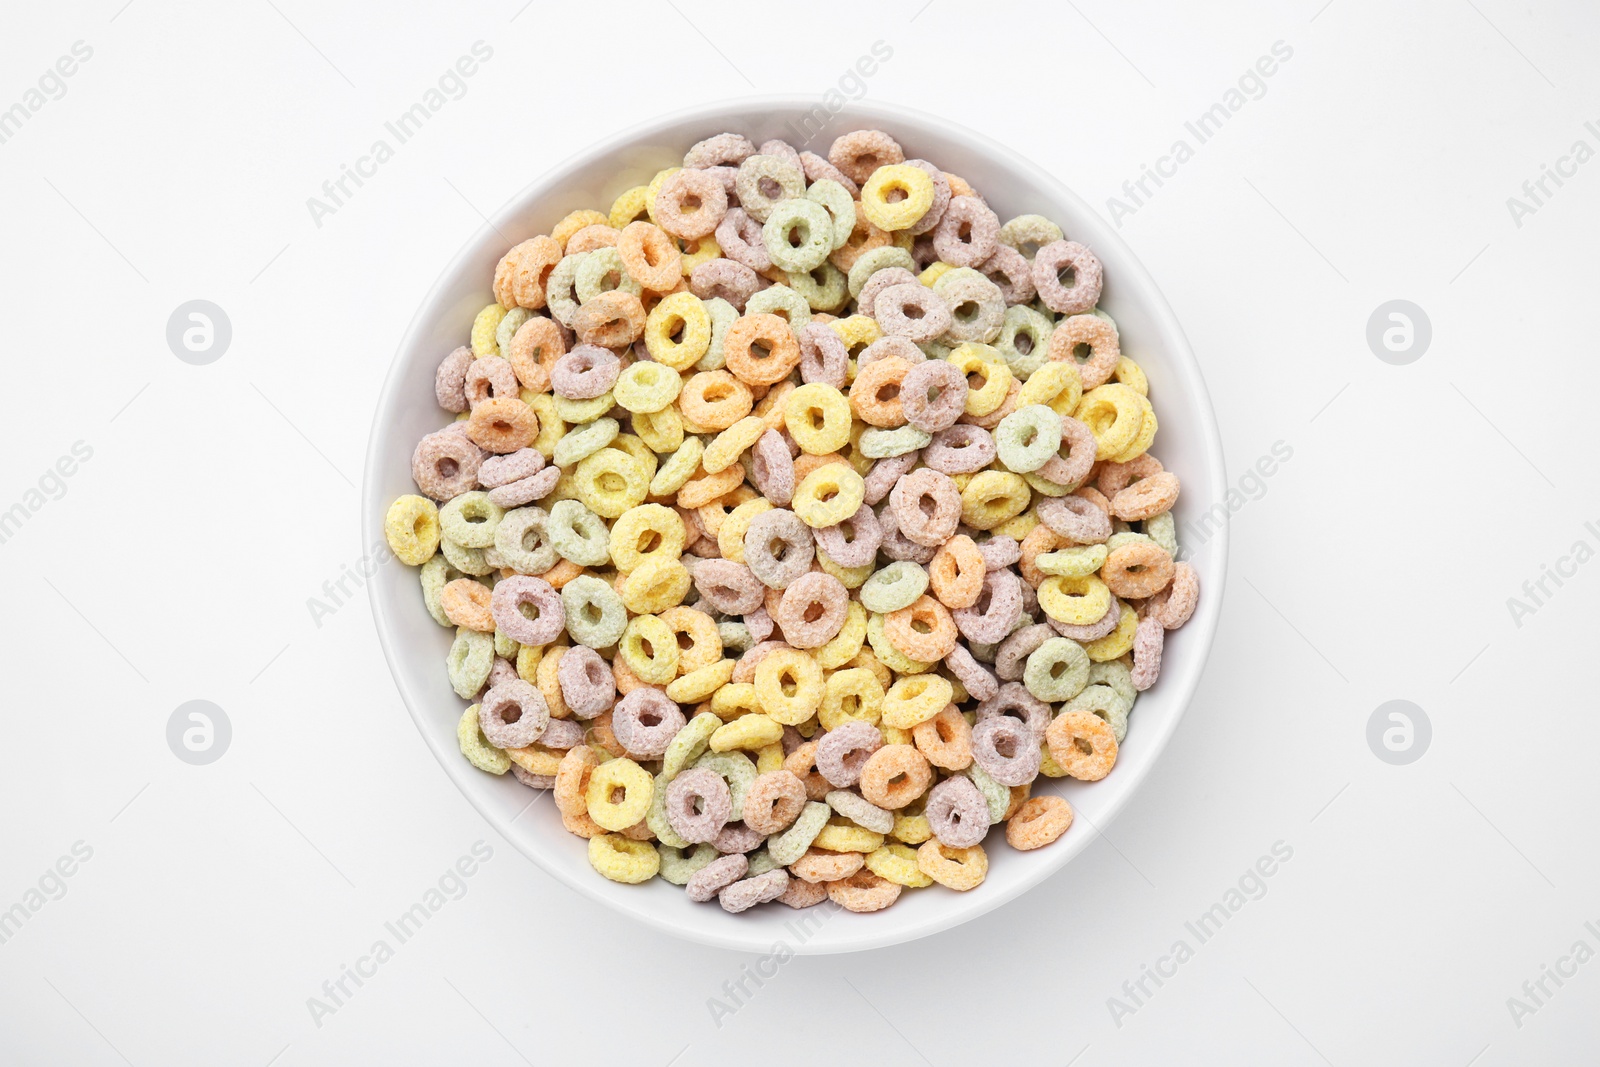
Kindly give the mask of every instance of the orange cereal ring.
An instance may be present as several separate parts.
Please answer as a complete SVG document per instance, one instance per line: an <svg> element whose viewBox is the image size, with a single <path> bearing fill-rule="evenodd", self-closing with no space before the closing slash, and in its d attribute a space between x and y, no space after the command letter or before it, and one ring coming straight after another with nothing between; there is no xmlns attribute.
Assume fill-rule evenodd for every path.
<svg viewBox="0 0 1600 1067"><path fill-rule="evenodd" d="M808 741L798 746L784 760L783 769L796 777L804 784L807 796L810 801L819 802L834 788L815 768L817 741Z"/></svg>
<svg viewBox="0 0 1600 1067"><path fill-rule="evenodd" d="M924 593L910 606L891 612L884 617L884 634L895 648L913 660L924 663L935 663L951 653L956 645L957 631L949 609L933 598Z"/></svg>
<svg viewBox="0 0 1600 1067"><path fill-rule="evenodd" d="M552 569L538 576L558 591L567 583L584 573L584 568L566 559L560 559Z"/></svg>
<svg viewBox="0 0 1600 1067"><path fill-rule="evenodd" d="M630 277L644 288L660 293L669 291L682 282L681 254L669 234L649 222L635 221L623 228L618 238L616 246L624 267Z"/></svg>
<svg viewBox="0 0 1600 1067"><path fill-rule="evenodd" d="M771 385L784 380L799 362L799 345L788 323L776 314L758 313L739 317L724 332L724 353L727 369L739 379L752 385Z"/></svg>
<svg viewBox="0 0 1600 1067"><path fill-rule="evenodd" d="M1011 845L1020 850L1032 850L1054 842L1072 825L1074 815L1070 804L1063 798L1056 796L1040 796L1031 798L1022 803L1007 821L1006 838Z"/></svg>
<svg viewBox="0 0 1600 1067"><path fill-rule="evenodd" d="M883 745L862 764L858 786L863 796L878 807L890 810L897 810L905 807L923 795L933 781L933 772L929 762L916 747L904 744Z"/></svg>
<svg viewBox="0 0 1600 1067"><path fill-rule="evenodd" d="M586 226L572 234L565 247L568 254L575 255L595 250L602 247L615 247L620 236L620 231L604 222Z"/></svg>
<svg viewBox="0 0 1600 1067"><path fill-rule="evenodd" d="M931 837L917 849L918 868L929 877L950 889L965 891L976 887L985 879L988 867L987 856L980 844L960 849L945 845Z"/></svg>
<svg viewBox="0 0 1600 1067"><path fill-rule="evenodd" d="M954 704L950 704L933 717L918 724L912 730L913 742L930 764L947 770L960 771L971 765L973 758L970 725Z"/></svg>
<svg viewBox="0 0 1600 1067"><path fill-rule="evenodd" d="M1179 479L1170 472L1161 471L1137 482L1117 492L1110 501L1111 512L1114 517L1130 522L1143 520L1171 510L1177 500L1180 489Z"/></svg>
<svg viewBox="0 0 1600 1067"><path fill-rule="evenodd" d="M859 870L846 878L827 883L827 894L831 901L848 911L856 913L874 912L888 907L898 899L903 887L867 870Z"/></svg>
<svg viewBox="0 0 1600 1067"><path fill-rule="evenodd" d="M572 328L581 342L614 349L629 345L641 336L646 322L646 313L638 296L623 290L618 289L602 293L580 306L572 318Z"/></svg>
<svg viewBox="0 0 1600 1067"><path fill-rule="evenodd" d="M1021 540L1019 547L1019 570L1024 580L1036 589L1048 576L1037 567L1037 558L1043 554L1076 544L1072 540L1057 533L1041 521Z"/></svg>
<svg viewBox="0 0 1600 1067"><path fill-rule="evenodd" d="M1098 462L1094 485L1106 499L1112 498L1133 483L1160 473L1164 469L1160 461L1146 452L1125 464L1109 460Z"/></svg>
<svg viewBox="0 0 1600 1067"><path fill-rule="evenodd" d="M1072 362L1079 368L1084 392L1093 389L1109 380L1121 358L1117 328L1109 321L1093 314L1084 313L1071 315L1056 323L1047 346L1048 360Z"/></svg>
<svg viewBox="0 0 1600 1067"><path fill-rule="evenodd" d="M981 593L986 564L984 557L973 540L965 534L960 534L941 545L928 567L929 584L934 596L945 606L953 610L973 606Z"/></svg>
<svg viewBox="0 0 1600 1067"><path fill-rule="evenodd" d="M502 454L515 452L530 445L538 433L538 420L531 408L518 398L505 397L483 400L471 413L466 423L466 435L472 442L487 451Z"/></svg>
<svg viewBox="0 0 1600 1067"><path fill-rule="evenodd" d="M1065 711L1058 715L1046 729L1045 738L1050 757L1070 776L1084 781L1095 781L1104 778L1112 768L1117 758L1118 747L1111 725L1091 711Z"/></svg>
<svg viewBox="0 0 1600 1067"><path fill-rule="evenodd" d="M699 508L707 505L735 489L743 482L745 475L742 466L735 464L715 474L705 472L703 468L680 488L675 499L678 505L687 508Z"/></svg>
<svg viewBox="0 0 1600 1067"><path fill-rule="evenodd" d="M847 464L847 460L837 452L818 455L803 453L793 459L796 486L814 471L830 464Z"/></svg>
<svg viewBox="0 0 1600 1067"><path fill-rule="evenodd" d="M899 427L907 422L902 406L901 389L905 378L912 368L910 362L897 355L875 360L860 368L849 390L850 405L857 417L872 426L883 428Z"/></svg>
<svg viewBox="0 0 1600 1067"><path fill-rule="evenodd" d="M894 239L892 234L877 227L867 217L861 203L858 199L855 203L856 222L845 244L831 253L829 261L842 271L848 271L863 254L874 249L891 245Z"/></svg>
<svg viewBox="0 0 1600 1067"><path fill-rule="evenodd" d="M833 852L809 846L806 853L799 859L789 865L789 869L792 874L809 882L833 882L850 877L863 867L866 856L857 852Z"/></svg>
<svg viewBox="0 0 1600 1067"><path fill-rule="evenodd" d="M754 398L749 386L726 370L715 370L696 373L685 381L677 401L680 412L690 422L707 431L721 431L750 414L754 403Z"/></svg>
<svg viewBox="0 0 1600 1067"><path fill-rule="evenodd" d="M550 237L564 250L569 250L571 236L594 224L607 224L608 216L596 210L590 209L579 209L571 212L560 220L552 227Z"/></svg>
<svg viewBox="0 0 1600 1067"><path fill-rule="evenodd" d="M549 387L551 370L567 350L561 327L552 319L542 316L532 316L519 327L513 337L506 357L521 385L537 393L546 392Z"/></svg>
<svg viewBox="0 0 1600 1067"><path fill-rule="evenodd" d="M1151 541L1135 541L1120 546L1109 554L1101 572L1102 581L1118 596L1127 599L1143 599L1154 595L1168 586L1174 576L1174 562L1165 549Z"/></svg>
<svg viewBox="0 0 1600 1067"><path fill-rule="evenodd" d="M561 247L553 237L541 235L516 245L501 258L494 271L493 290L497 303L506 308L519 307L535 310L544 307L546 303L545 286L550 274L562 257Z"/></svg>
<svg viewBox="0 0 1600 1067"><path fill-rule="evenodd" d="M452 624L472 630L488 633L494 632L496 626L490 607L492 592L489 587L471 578L457 578L445 584L439 595L440 607Z"/></svg>
<svg viewBox="0 0 1600 1067"><path fill-rule="evenodd" d="M561 761L556 774L553 794L556 805L563 817L574 817L587 813L587 793L590 777L594 769L600 765L599 755L589 745L579 745L568 751Z"/></svg>

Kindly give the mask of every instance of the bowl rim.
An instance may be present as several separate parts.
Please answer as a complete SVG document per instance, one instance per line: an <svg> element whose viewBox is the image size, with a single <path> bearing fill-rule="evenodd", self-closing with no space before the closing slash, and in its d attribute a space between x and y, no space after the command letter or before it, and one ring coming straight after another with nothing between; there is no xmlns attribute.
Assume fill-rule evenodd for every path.
<svg viewBox="0 0 1600 1067"><path fill-rule="evenodd" d="M388 503L377 495L383 418L399 400L404 359L446 291L467 265L486 230L497 230L569 173L613 155L642 138L686 123L701 122L713 134L728 115L762 108L811 110L819 105L814 95L778 93L725 98L697 104L633 124L545 168L473 229L421 299L392 356L374 408L362 478L360 529L363 545L385 542L382 518ZM1089 224L1077 226L1086 245L1117 250L1119 284L1138 291L1138 301L1169 348L1169 359L1196 415L1207 474L1220 493L1228 485L1220 430L1198 360L1163 292L1122 236L1079 195L1026 156L978 131L920 109L876 101L849 101L829 115L940 127L1016 170L1076 208ZM1232 514L1225 514L1205 546L1214 557L1205 597L1185 629L1198 631L1197 665L1174 694L1175 712L1153 733L1141 735L1140 746L1147 754L1134 779L1098 812L1096 824L1069 847L1039 860L1013 881L980 897L961 894L951 907L914 929L865 930L845 944L815 938L788 946L795 954L835 954L882 948L943 932L1005 905L1064 868L1110 825L1149 777L1189 707L1209 660L1221 611L1228 560ZM366 583L374 625L392 682L424 742L456 788L500 836L544 871L589 900L598 898L592 887L526 844L505 819L462 782L461 769L470 767L459 756L453 737L436 737L417 698L401 681L396 622L381 610L377 580ZM599 901L653 928L692 942L743 952L769 951L770 940L731 923L708 930L678 926L650 907L607 897Z"/></svg>

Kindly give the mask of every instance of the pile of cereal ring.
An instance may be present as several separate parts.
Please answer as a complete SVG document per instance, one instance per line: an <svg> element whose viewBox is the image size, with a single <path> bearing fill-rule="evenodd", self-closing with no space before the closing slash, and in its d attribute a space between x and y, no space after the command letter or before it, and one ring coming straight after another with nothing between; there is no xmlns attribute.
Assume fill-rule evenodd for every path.
<svg viewBox="0 0 1600 1067"><path fill-rule="evenodd" d="M385 532L399 560L418 567L425 610L455 632L446 671L466 707L456 730L462 754L477 768L547 791L601 876L629 884L660 877L734 913L768 901L873 912L933 882L963 892L985 880L987 832L1002 821L1011 848L1038 849L1068 831L1074 811L1060 796L1029 794L1038 775L1096 781L1112 771L1138 693L1157 682L1165 632L1188 621L1199 595L1195 571L1178 556L1173 508L1180 484L1149 451L1158 429L1142 369L1121 352L1116 324L1098 308L1103 268L1092 251L1037 214L1002 222L974 188L872 129L839 136L826 156L722 132L602 211L579 210L503 255L469 339L438 366L435 398L456 420L418 442L411 465L418 491L389 507Z"/></svg>

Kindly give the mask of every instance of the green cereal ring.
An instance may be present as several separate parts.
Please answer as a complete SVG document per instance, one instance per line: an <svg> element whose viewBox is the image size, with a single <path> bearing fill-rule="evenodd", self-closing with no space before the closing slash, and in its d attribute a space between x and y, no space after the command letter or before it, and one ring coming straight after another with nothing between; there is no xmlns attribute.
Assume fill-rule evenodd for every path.
<svg viewBox="0 0 1600 1067"><path fill-rule="evenodd" d="M1127 529L1123 529L1113 533L1104 543L1108 553L1113 552L1125 545L1143 543L1154 543L1154 539L1145 534Z"/></svg>
<svg viewBox="0 0 1600 1067"><path fill-rule="evenodd" d="M505 634L497 625L493 635L495 656L509 660L514 660L520 648L519 643Z"/></svg>
<svg viewBox="0 0 1600 1067"><path fill-rule="evenodd" d="M846 277L836 266L825 260L822 264L808 272L793 272L787 275L790 287L807 301L809 307L815 311L834 311L841 307L848 297Z"/></svg>
<svg viewBox="0 0 1600 1067"><path fill-rule="evenodd" d="M1170 510L1143 520L1144 532L1173 558L1178 559L1179 547L1176 534L1176 524Z"/></svg>
<svg viewBox="0 0 1600 1067"><path fill-rule="evenodd" d="M705 752L695 762L693 766L710 770L723 778L728 784L732 798L730 821L742 820L742 805L746 791L757 775L754 763L742 753L737 751L723 752Z"/></svg>
<svg viewBox="0 0 1600 1067"><path fill-rule="evenodd" d="M792 332L797 333L811 321L811 307L805 298L787 285L774 284L750 297L746 304L745 314L772 313L787 320Z"/></svg>
<svg viewBox="0 0 1600 1067"><path fill-rule="evenodd" d="M918 347L928 359L947 359L953 350L951 346L943 344L937 341L919 343Z"/></svg>
<svg viewBox="0 0 1600 1067"><path fill-rule="evenodd" d="M1105 544L1069 547L1037 555L1034 566L1044 574L1072 577L1083 577L1097 573L1104 564L1109 551Z"/></svg>
<svg viewBox="0 0 1600 1067"><path fill-rule="evenodd" d="M1024 473L1036 471L1056 455L1061 443L1062 429L1061 416L1045 404L1032 404L1021 408L1004 417L994 431L993 436L999 458L1006 467L1015 472Z"/></svg>
<svg viewBox="0 0 1600 1067"><path fill-rule="evenodd" d="M987 805L990 823L994 825L1002 821L1010 805L1010 790L997 782L977 765L973 763L960 772L971 780L983 795Z"/></svg>
<svg viewBox="0 0 1600 1067"><path fill-rule="evenodd" d="M645 819L647 825L655 834L659 842L676 850L690 847L689 843L674 830L666 813L666 795L669 778L664 774L659 774L655 777L651 800ZM713 848L712 859L717 855Z"/></svg>
<svg viewBox="0 0 1600 1067"><path fill-rule="evenodd" d="M1118 659L1091 664L1088 680L1090 686L1100 685L1110 687L1122 698L1129 711L1139 694L1132 681L1130 668Z"/></svg>
<svg viewBox="0 0 1600 1067"><path fill-rule="evenodd" d="M1023 682L1027 691L1040 700L1050 702L1070 700L1084 689L1088 680L1090 660L1081 645L1064 637L1052 637L1045 641L1029 655L1024 669Z"/></svg>
<svg viewBox="0 0 1600 1067"><path fill-rule="evenodd" d="M787 272L808 272L822 263L833 250L834 219L823 205L808 198L801 197L781 201L773 206L763 225L763 242L774 265Z"/></svg>
<svg viewBox="0 0 1600 1067"><path fill-rule="evenodd" d="M750 217L759 222L764 222L775 205L787 199L803 197L806 189L804 175L800 168L777 156L756 154L748 157L739 164L735 178L735 190L740 205ZM778 197L770 197L764 188L769 181L778 186Z"/></svg>
<svg viewBox="0 0 1600 1067"><path fill-rule="evenodd" d="M528 308L514 307L505 314L496 329L496 341L499 357L508 359L511 348L511 342L518 329L531 317L532 313Z"/></svg>
<svg viewBox="0 0 1600 1067"><path fill-rule="evenodd" d="M1047 347L1054 328L1052 319L1025 305L1014 305L1006 309L1002 321L1002 330L993 345L1001 354L1008 366L1018 378L1027 378L1048 359ZM1019 337L1025 339L1025 344L1018 344Z"/></svg>
<svg viewBox="0 0 1600 1067"><path fill-rule="evenodd" d="M568 499L556 502L551 508L548 526L550 540L559 555L580 566L599 567L609 562L609 530L604 521L578 501Z"/></svg>
<svg viewBox="0 0 1600 1067"><path fill-rule="evenodd" d="M453 625L443 611L440 599L440 595L445 585L456 578L464 576L462 572L451 566L446 557L439 555L435 555L422 565L419 571L419 579L426 609L431 617L441 626L449 626Z"/></svg>
<svg viewBox="0 0 1600 1067"><path fill-rule="evenodd" d="M712 844L706 843L690 846L676 846L668 844L657 829L658 842L656 847L660 857L659 873L663 879L674 885L685 885L695 873L721 856ZM691 849L686 856L683 848Z"/></svg>
<svg viewBox="0 0 1600 1067"><path fill-rule="evenodd" d="M1128 727L1128 717L1132 703L1125 703L1120 694L1108 685L1089 685L1062 707L1062 713L1073 711L1089 712L1098 716L1110 725L1119 745L1125 737Z"/></svg>
<svg viewBox="0 0 1600 1067"><path fill-rule="evenodd" d="M772 857L768 848L763 846L747 854L747 877L755 877L778 868L778 864Z"/></svg>
<svg viewBox="0 0 1600 1067"><path fill-rule="evenodd" d="M442 535L464 548L483 549L495 543L495 531L504 514L503 510L492 502L485 491L475 490L457 495L439 509L439 523Z"/></svg>
<svg viewBox="0 0 1600 1067"><path fill-rule="evenodd" d="M862 254L848 270L848 289L852 297L859 297L863 287L871 276L879 270L895 267L900 267L916 273L915 261L907 250L892 245L872 249Z"/></svg>
<svg viewBox="0 0 1600 1067"><path fill-rule="evenodd" d="M483 687L493 667L495 657L493 638L490 634L459 627L447 657L447 674L455 691L462 699L470 699Z"/></svg>
<svg viewBox="0 0 1600 1067"><path fill-rule="evenodd" d="M608 445L618 436L620 426L616 419L605 417L591 422L567 433L555 445L551 462L562 467L574 465Z"/></svg>
<svg viewBox="0 0 1600 1067"><path fill-rule="evenodd" d="M866 636L874 654L882 664L899 674L905 675L923 673L935 667L937 663L926 663L914 660L899 650L888 638L884 629L884 615L873 612L868 619Z"/></svg>
<svg viewBox="0 0 1600 1067"><path fill-rule="evenodd" d="M595 249L585 255L575 274L574 291L580 305L606 292L619 289L637 296L642 292L642 286L627 273L620 254L613 245Z"/></svg>
<svg viewBox="0 0 1600 1067"><path fill-rule="evenodd" d="M512 765L509 756L502 750L491 745L482 733L479 718L479 705L473 704L463 714L458 723L457 734L460 751L472 765L491 774L504 775Z"/></svg>
<svg viewBox="0 0 1600 1067"><path fill-rule="evenodd" d="M799 816L789 828L768 838L766 849L769 856L776 866L787 866L801 858L827 823L833 811L824 803L812 801L806 803Z"/></svg>
<svg viewBox="0 0 1600 1067"><path fill-rule="evenodd" d="M1036 472L1023 472L1020 476L1039 494L1049 497L1059 497L1068 495L1077 489L1081 483L1062 484L1050 481Z"/></svg>
<svg viewBox="0 0 1600 1067"><path fill-rule="evenodd" d="M487 560L483 549L463 547L447 536L441 536L440 550L450 566L463 575L482 576L489 574L495 567Z"/></svg>
<svg viewBox="0 0 1600 1067"><path fill-rule="evenodd" d="M599 419L615 406L612 392L608 391L599 397L585 400L576 400L558 396L553 397L554 406L557 414L562 421L574 425L592 423Z"/></svg>
<svg viewBox="0 0 1600 1067"><path fill-rule="evenodd" d="M863 431L859 440L861 454L869 458L880 459L896 457L924 448L932 441L932 435L909 424L890 430L874 428Z"/></svg>
<svg viewBox="0 0 1600 1067"><path fill-rule="evenodd" d="M1058 225L1043 216L1035 214L1025 214L1007 221L998 231L997 239L999 243L1012 247L1031 260L1037 249L1047 244L1064 239L1064 233Z"/></svg>
<svg viewBox="0 0 1600 1067"><path fill-rule="evenodd" d="M622 600L610 584L591 575L581 575L564 584L561 594L567 630L574 641L593 649L607 648L618 643L627 625L627 612Z"/></svg>
<svg viewBox="0 0 1600 1067"><path fill-rule="evenodd" d="M659 363L648 361L632 363L622 371L612 389L613 396L617 404L630 412L647 414L661 411L671 405L681 391L683 380L680 374Z"/></svg>
<svg viewBox="0 0 1600 1067"><path fill-rule="evenodd" d="M742 653L749 650L755 643L753 638L747 626L741 622L721 622L717 627L724 649Z"/></svg>
<svg viewBox="0 0 1600 1067"><path fill-rule="evenodd" d="M669 782L707 751L711 735L723 724L721 718L708 711L696 715L674 736L662 758L661 777Z"/></svg>
<svg viewBox="0 0 1600 1067"><path fill-rule="evenodd" d="M659 469L649 484L648 491L650 495L661 496L676 493L698 469L704 450L703 442L697 436L686 436L683 443Z"/></svg>
<svg viewBox="0 0 1600 1067"><path fill-rule="evenodd" d="M550 539L548 531L548 516L542 509L533 506L514 509L506 513L497 530L495 549L505 565L522 574L539 575L555 567L558 561L558 554Z"/></svg>
<svg viewBox="0 0 1600 1067"><path fill-rule="evenodd" d="M574 294L577 272L589 253L577 253L562 257L551 271L545 284L547 308L551 316L564 326L570 328L579 304Z"/></svg>
<svg viewBox="0 0 1600 1067"><path fill-rule="evenodd" d="M711 339L706 354L693 366L697 370L705 371L721 369L726 365L723 343L728 327L741 316L738 311L732 304L720 297L714 297L702 301L710 319L711 327Z"/></svg>
<svg viewBox="0 0 1600 1067"><path fill-rule="evenodd" d="M929 584L928 574L923 568L909 561L895 561L872 574L860 588L859 597L862 605L870 612L885 614L908 607L924 594Z"/></svg>
<svg viewBox="0 0 1600 1067"><path fill-rule="evenodd" d="M806 191L806 198L819 204L827 211L832 224L831 244L834 251L847 243L856 223L855 201L845 187L835 180L824 178L812 183Z"/></svg>

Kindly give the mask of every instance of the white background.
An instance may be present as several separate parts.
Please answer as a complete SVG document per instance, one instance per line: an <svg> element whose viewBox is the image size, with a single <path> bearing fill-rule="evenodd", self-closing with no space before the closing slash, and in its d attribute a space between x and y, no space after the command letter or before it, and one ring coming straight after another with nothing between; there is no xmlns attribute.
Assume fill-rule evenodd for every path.
<svg viewBox="0 0 1600 1067"><path fill-rule="evenodd" d="M1593 304L1600 163L1590 162L1517 226L1505 202L1600 121L1596 10L1573 0L1182 4L709 3L317 5L300 0L9 5L0 39L0 108L8 107L80 39L94 54L0 151L7 408L0 511L19 501L77 440L94 454L0 549L5 670L13 693L0 750L0 909L14 904L79 840L94 854L0 951L0 1059L9 1064L720 1063L854 1057L883 1064L1046 1063L1510 1064L1575 1062L1594 1045L1600 962L1589 961L1518 1025L1506 1003L1599 923L1592 635L1598 564L1583 567L1518 626L1505 602L1580 539L1600 548L1593 452ZM1121 226L1184 322L1212 389L1234 481L1280 440L1294 453L1237 513L1223 624L1204 683L1157 771L1109 832L1061 874L1007 907L927 941L852 957L794 959L719 1026L706 1005L750 960L624 923L557 884L490 831L429 757L388 679L362 589L318 625L307 604L360 557L356 488L377 387L417 301L482 218L538 174L614 130L688 104L760 91L822 95L878 39L894 53L865 86L868 97L944 113L1032 157L1101 209L1280 40L1294 50L1265 87ZM306 1004L480 838L494 850L465 891L319 1027ZM316 227L305 203L480 39L494 56L352 199ZM209 367L180 363L164 340L172 309L196 297L218 303L232 320L232 347ZM232 720L232 747L211 766L184 765L166 745L167 717L189 699L214 700ZM1391 767L1368 750L1368 716L1396 697L1425 709L1434 737L1421 761ZM1434 339L1417 363L1387 365L1366 344L1368 315L1396 297L1426 309ZM1280 840L1294 855L1206 945L1185 930ZM1182 937L1196 953L1134 1013L1115 1020L1107 1002Z"/></svg>

